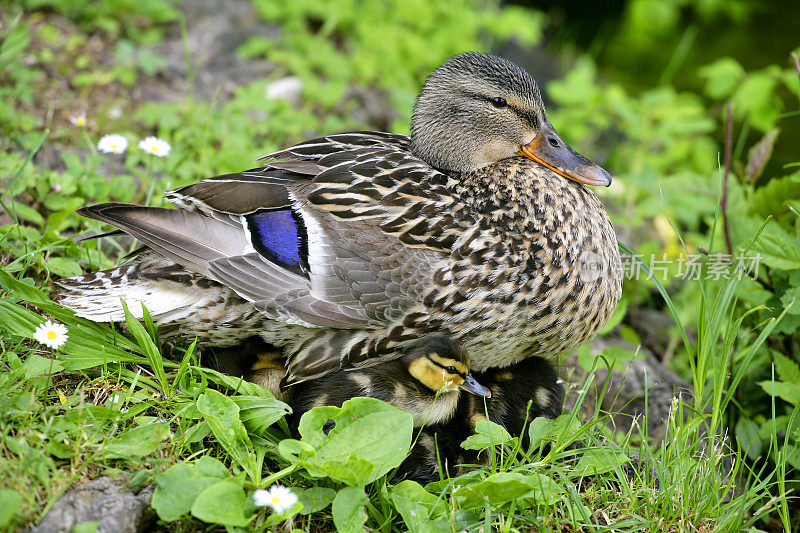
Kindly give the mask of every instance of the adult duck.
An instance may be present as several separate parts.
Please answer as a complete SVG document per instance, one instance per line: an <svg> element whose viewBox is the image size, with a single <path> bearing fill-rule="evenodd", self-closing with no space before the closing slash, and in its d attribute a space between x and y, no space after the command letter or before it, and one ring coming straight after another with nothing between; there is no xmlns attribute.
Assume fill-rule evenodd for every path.
<svg viewBox="0 0 800 533"><path fill-rule="evenodd" d="M64 304L94 321L123 320L120 297L135 311L144 303L166 337L197 338L208 345L231 346L254 334L281 348L288 362L285 386L321 376L337 368L367 365L404 353L403 347L432 332L446 333L470 355L473 371L506 366L526 357L555 355L584 343L606 324L621 294L620 261L614 231L603 206L587 185L611 185L611 175L570 148L548 121L537 84L527 72L501 57L469 52L450 58L429 76L415 104L410 136L375 132L346 133L314 139L266 156L264 167L207 179L166 193L177 209L106 203L78 210L82 215L105 222L139 239L150 250L113 269L62 280Z"/></svg>

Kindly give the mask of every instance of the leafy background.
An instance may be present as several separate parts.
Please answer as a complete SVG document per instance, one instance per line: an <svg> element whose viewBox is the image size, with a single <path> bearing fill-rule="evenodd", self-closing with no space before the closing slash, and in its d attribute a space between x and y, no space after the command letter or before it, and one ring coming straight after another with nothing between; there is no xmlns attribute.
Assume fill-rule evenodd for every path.
<svg viewBox="0 0 800 533"><path fill-rule="evenodd" d="M181 529L213 527L268 529L281 522L306 530L497 528L600 529L614 522L617 529L789 529L799 510L791 495L800 463L800 435L795 421L800 398L800 304L794 305L800 285L800 105L800 66L793 63L799 7L754 0L629 0L585 6L583 2L528 2L347 0L330 4L313 1L239 0L221 8L202 2L107 0L85 4L60 0L9 0L0 6L0 262L2 353L0 383L0 527L20 527L40 520L71 483L101 475L127 475L131 487L157 482L153 505L162 524ZM101 240L74 244L75 235L102 227L73 214L82 205L108 200L159 204L162 191L212 175L241 170L264 154L317 134L368 127L406 133L413 99L424 77L446 57L463 50L495 51L527 67L544 86L550 119L567 141L616 175L613 188L597 192L610 212L620 240L649 265L651 256L666 262L661 285L645 278L626 280L623 300L605 336L646 348L694 387L694 397L675 403L666 424L673 438L654 441L645 432L613 433L601 408L584 414L585 385L576 385L577 404L560 420L530 425L531 444L485 427L483 444L493 458L490 470L427 486L390 480L399 448L369 420L393 421L396 435L414 437L403 414L367 400L343 407L343 419L357 412L360 433L374 436L371 452L352 454L346 431L321 437L319 419L310 419L301 440L287 439L286 406L258 388L196 365L198 346L175 347L166 359L151 323L128 319L132 340L111 329L78 320L49 300L53 278L113 265L132 245ZM678 275L681 258L697 256L706 275L723 254L760 256L758 278L684 280ZM295 487L303 504L284 517L255 508L250 493L277 480ZM56 355L29 340L45 315L70 325L70 342ZM587 370L641 358L639 349L585 347L577 364ZM123 157L97 154L96 141L106 133L123 133L132 145ZM136 140L152 133L173 145L169 158L155 159L135 149ZM626 472L630 449L657 459L653 468ZM276 82L297 76L302 88L287 98L275 98ZM643 326L641 317L669 317L662 331ZM84 110L88 124L79 128L67 120Z"/></svg>

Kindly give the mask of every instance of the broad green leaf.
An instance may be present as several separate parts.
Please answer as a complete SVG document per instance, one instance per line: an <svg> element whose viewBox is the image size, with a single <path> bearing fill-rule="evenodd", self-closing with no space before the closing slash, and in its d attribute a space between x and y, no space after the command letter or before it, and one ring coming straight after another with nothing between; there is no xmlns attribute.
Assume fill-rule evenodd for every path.
<svg viewBox="0 0 800 533"><path fill-rule="evenodd" d="M790 383L800 384L800 369L797 362L777 351L772 351L777 377L782 381Z"/></svg>
<svg viewBox="0 0 800 533"><path fill-rule="evenodd" d="M528 430L531 450L544 443L554 441L561 435L565 435L575 434L580 425L578 421L568 413L561 415L555 419L550 419L543 417L539 417L533 420L530 425Z"/></svg>
<svg viewBox="0 0 800 533"><path fill-rule="evenodd" d="M737 87L731 99L735 115L744 116L749 120L750 124L759 130L766 132L774 127L777 118L781 110L781 102L775 91L779 80L776 75L779 70L777 66L773 65L761 71L748 73Z"/></svg>
<svg viewBox="0 0 800 533"><path fill-rule="evenodd" d="M767 394L779 397L794 405L800 405L800 383L772 382L774 381L762 381L758 383Z"/></svg>
<svg viewBox="0 0 800 533"><path fill-rule="evenodd" d="M746 451L747 455L750 459L755 460L761 455L762 447L762 442L759 433L759 426L749 418L741 417L738 421L735 428L735 432L742 448Z"/></svg>
<svg viewBox="0 0 800 533"><path fill-rule="evenodd" d="M253 479L257 479L259 466L253 446L239 417L239 406L228 397L214 390L209 389L200 396L196 403L198 410L202 413L215 436L225 449L248 474Z"/></svg>
<svg viewBox="0 0 800 533"><path fill-rule="evenodd" d="M198 495L207 488L228 477L229 473L223 464L207 455L192 463L180 463L173 466L156 478L157 485L154 491L151 504L163 521L174 521L190 511Z"/></svg>
<svg viewBox="0 0 800 533"><path fill-rule="evenodd" d="M465 449L476 450L481 450L489 448L491 446L512 445L517 441L508 432L505 428L500 425L484 419L478 421L475 425L475 434L468 437L461 443L461 447Z"/></svg>
<svg viewBox="0 0 800 533"><path fill-rule="evenodd" d="M795 469L800 469L800 447L794 446L793 445L786 447L785 451L784 451L787 463L788 464Z"/></svg>
<svg viewBox="0 0 800 533"><path fill-rule="evenodd" d="M321 511L331 504L337 494L334 489L322 487L312 487L305 489L296 489L294 491L303 507L301 514L307 515Z"/></svg>
<svg viewBox="0 0 800 533"><path fill-rule="evenodd" d="M772 215L779 216L787 213L786 203L792 200L800 198L800 172L796 172L788 176L770 179L767 184L756 189L753 194L749 212L762 218Z"/></svg>
<svg viewBox="0 0 800 533"><path fill-rule="evenodd" d="M467 509L482 507L490 505L495 507L527 495L533 490L533 486L527 476L519 473L509 472L498 472L477 483L461 486L452 493L452 499L460 508Z"/></svg>
<svg viewBox="0 0 800 533"><path fill-rule="evenodd" d="M449 493L461 486L466 485L472 485L477 483L485 478L485 472L480 470L471 470L452 478L447 478L426 484L425 490L434 494L443 493Z"/></svg>
<svg viewBox="0 0 800 533"><path fill-rule="evenodd" d="M208 476L220 478L224 478L229 475L229 471L221 461L209 456L203 456L196 460L194 464L197 474L203 476Z"/></svg>
<svg viewBox="0 0 800 533"><path fill-rule="evenodd" d="M11 489L0 489L0 528L4 528L10 524L22 504L23 498L21 494Z"/></svg>
<svg viewBox="0 0 800 533"><path fill-rule="evenodd" d="M35 328L46 321L42 317L23 307L12 303L4 299L0 299L0 326L12 333L33 339Z"/></svg>
<svg viewBox="0 0 800 533"><path fill-rule="evenodd" d="M317 461L306 467L310 474L324 475L333 479L354 487L362 486L371 482L381 476L375 474L375 465L367 460L354 454L343 460L330 459Z"/></svg>
<svg viewBox="0 0 800 533"><path fill-rule="evenodd" d="M45 374L49 374L61 371L64 368L60 361L50 358L46 358L36 354L32 354L26 358L24 366L25 368L25 378L30 379Z"/></svg>
<svg viewBox="0 0 800 533"><path fill-rule="evenodd" d="M704 90L707 96L719 101L729 97L737 87L745 72L741 65L734 59L728 57L719 59L708 65L699 69L698 71L701 78L705 79L705 86Z"/></svg>
<svg viewBox="0 0 800 533"><path fill-rule="evenodd" d="M364 508L369 501L365 493L363 488L351 487L346 487L339 490L334 499L332 505L332 514L335 527L338 532L349 533L363 531L363 525L367 519L367 515Z"/></svg>
<svg viewBox="0 0 800 533"><path fill-rule="evenodd" d="M187 428L182 437L184 442L188 444L199 442L211 433L211 429L207 422L201 420L201 422L194 424Z"/></svg>
<svg viewBox="0 0 800 533"><path fill-rule="evenodd" d="M395 507L402 517L406 526L411 533L424 532L451 531L448 518L444 517L445 511L444 500L426 491L418 482L406 480L389 488L390 497Z"/></svg>
<svg viewBox="0 0 800 533"><path fill-rule="evenodd" d="M788 234L780 225L774 223L766 226L759 240L754 246L754 250L760 254L763 264L777 269L788 270L794 270L800 268L800 240Z"/></svg>
<svg viewBox="0 0 800 533"><path fill-rule="evenodd" d="M142 457L151 453L157 448L160 443L170 435L169 424L165 422L152 423L132 429L121 435L111 440L104 449L105 456L109 457L130 458L137 458Z"/></svg>
<svg viewBox="0 0 800 533"><path fill-rule="evenodd" d="M44 292L13 277L2 268L0 268L0 287L9 292L15 297L28 302L50 302Z"/></svg>
<svg viewBox="0 0 800 533"><path fill-rule="evenodd" d="M552 505L561 500L566 491L563 486L545 474L539 473L529 474L526 478L532 487L532 491L519 502L521 506L548 505Z"/></svg>
<svg viewBox="0 0 800 533"><path fill-rule="evenodd" d="M53 257L47 260L47 268L50 273L62 277L67 277L79 275L82 273L82 269L78 263L71 259L63 257Z"/></svg>
<svg viewBox="0 0 800 533"><path fill-rule="evenodd" d="M45 449L48 454L61 459L71 459L75 457L75 450L71 447L61 442L48 441L45 445Z"/></svg>
<svg viewBox="0 0 800 533"><path fill-rule="evenodd" d="M39 212L33 208L21 202L12 200L7 203L8 210L20 219L30 222L37 226L42 226L45 224L45 220Z"/></svg>
<svg viewBox="0 0 800 533"><path fill-rule="evenodd" d="M573 477L582 477L590 475L598 475L603 474L617 470L620 465L631 461L630 457L622 453L614 451L610 448L606 447L599 447L585 450L581 456L571 475Z"/></svg>
<svg viewBox="0 0 800 533"><path fill-rule="evenodd" d="M240 408L240 418L250 434L262 436L266 435L266 430L276 422L292 412L287 404L276 399L262 396L240 396L238 395L231 398Z"/></svg>
<svg viewBox="0 0 800 533"><path fill-rule="evenodd" d="M313 477L327 477L352 486L365 486L373 476L375 469L374 464L352 453L343 459L328 459L318 456L317 450L307 443L293 439L283 439L278 446L278 452L285 459L306 469L309 475Z"/></svg>
<svg viewBox="0 0 800 533"><path fill-rule="evenodd" d="M246 527L251 520L244 515L246 496L240 483L232 479L228 479L209 486L199 493L192 506L191 512L193 516L206 522L221 524L226 526L241 527Z"/></svg>
<svg viewBox="0 0 800 533"><path fill-rule="evenodd" d="M345 402L341 407L317 407L304 414L299 422L299 432L302 438L300 443L285 444L283 440L279 446L279 453L293 462L301 462L303 467L316 476L324 475L335 476L341 481L353 485L360 485L372 482L399 465L404 460L411 443L413 424L411 415L379 400L368 398L355 398ZM326 434L324 428L331 419L335 426Z"/></svg>
<svg viewBox="0 0 800 533"><path fill-rule="evenodd" d="M308 443L293 439L282 439L278 445L278 453L284 458L293 462L303 461L316 456L316 449Z"/></svg>
<svg viewBox="0 0 800 533"><path fill-rule="evenodd" d="M786 290L781 298L781 303L787 311L787 315L800 315L800 287L796 286L792 286ZM794 272L800 272L799 270ZM790 379L785 381L791 381Z"/></svg>
<svg viewBox="0 0 800 533"><path fill-rule="evenodd" d="M0 71L7 67L13 61L21 57L30 42L30 32L27 24L15 24L11 21L11 30L5 33L4 37L0 43Z"/></svg>

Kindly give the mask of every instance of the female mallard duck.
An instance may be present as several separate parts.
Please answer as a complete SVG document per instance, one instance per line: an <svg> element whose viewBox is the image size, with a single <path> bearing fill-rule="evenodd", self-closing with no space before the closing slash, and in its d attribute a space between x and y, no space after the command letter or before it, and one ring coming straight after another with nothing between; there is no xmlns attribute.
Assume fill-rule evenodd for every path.
<svg viewBox="0 0 800 533"><path fill-rule="evenodd" d="M487 419L504 427L511 436L522 438L525 446L528 440L526 425L538 417L555 418L561 413L564 397L564 389L556 371L548 361L540 357L530 357L507 368L494 368L482 373L476 373L474 377L492 391L491 397L481 397L465 395L460 398L455 414L446 422L427 426L423 429L409 455L395 474L397 479L406 478L426 483L439 480L442 474L454 476L462 472L466 465L487 465L488 456L475 450L461 448L461 443L475 433L477 422Z"/></svg>
<svg viewBox="0 0 800 533"><path fill-rule="evenodd" d="M288 362L286 386L319 377L335 369L373 363L434 330L443 332L469 352L474 370L506 366L527 357L560 353L584 343L607 322L621 294L620 263L614 231L602 205L586 185L610 185L610 175L570 148L549 124L535 79L514 64L492 55L465 53L451 58L429 76L415 104L411 136L371 132L348 133L315 139L269 155L262 168L211 178L167 193L179 210L110 203L80 209L81 214L110 224L135 237L153 251L116 268L63 281L65 305L96 321L122 320L121 297L134 309L143 303L166 334L230 347L255 334L283 350Z"/></svg>
<svg viewBox="0 0 800 533"><path fill-rule="evenodd" d="M465 352L445 335L431 334L415 342L400 358L363 368L348 371L342 370L332 372L320 378L303 382L291 388L290 400L295 420L313 407L330 405L341 406L344 401L360 396L380 399L412 414L415 427L446 422L452 418L459 402L461 389L477 397L491 397L490 390L478 383L470 374L469 358Z"/></svg>

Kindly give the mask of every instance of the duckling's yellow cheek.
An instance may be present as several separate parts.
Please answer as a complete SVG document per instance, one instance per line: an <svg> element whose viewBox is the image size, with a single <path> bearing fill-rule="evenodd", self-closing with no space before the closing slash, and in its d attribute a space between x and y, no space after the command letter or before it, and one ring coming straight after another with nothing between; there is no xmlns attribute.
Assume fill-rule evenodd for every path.
<svg viewBox="0 0 800 533"><path fill-rule="evenodd" d="M451 384L449 385L447 390L451 391L455 390L459 390L460 386L464 383L464 379L459 376L454 376L450 375L452 376L448 376Z"/></svg>

